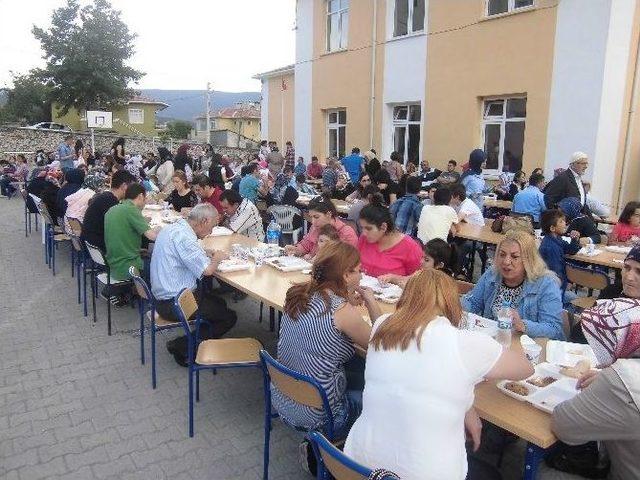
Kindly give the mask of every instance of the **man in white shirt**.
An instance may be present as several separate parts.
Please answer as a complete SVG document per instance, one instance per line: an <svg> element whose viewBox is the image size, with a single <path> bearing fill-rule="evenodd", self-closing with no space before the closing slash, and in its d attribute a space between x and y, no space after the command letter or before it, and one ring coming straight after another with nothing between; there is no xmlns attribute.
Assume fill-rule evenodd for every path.
<svg viewBox="0 0 640 480"><path fill-rule="evenodd" d="M219 200L225 216L224 224L234 232L253 238L261 242L264 241L264 231L262 222L262 218L255 204L246 198L242 198L239 193L234 190L225 190L221 195Z"/></svg>
<svg viewBox="0 0 640 480"><path fill-rule="evenodd" d="M457 231L457 225L459 221L458 216L454 209L449 205L451 201L451 192L449 188L445 187L440 187L435 192L433 200L435 204L423 206L418 223L417 236L425 245L430 240L434 238L440 238L446 242L450 233L454 235Z"/></svg>
<svg viewBox="0 0 640 480"><path fill-rule="evenodd" d="M482 212L475 202L466 197L466 188L461 184L457 184L451 188L451 201L450 205L458 214L459 221L475 225L484 226L485 222Z"/></svg>

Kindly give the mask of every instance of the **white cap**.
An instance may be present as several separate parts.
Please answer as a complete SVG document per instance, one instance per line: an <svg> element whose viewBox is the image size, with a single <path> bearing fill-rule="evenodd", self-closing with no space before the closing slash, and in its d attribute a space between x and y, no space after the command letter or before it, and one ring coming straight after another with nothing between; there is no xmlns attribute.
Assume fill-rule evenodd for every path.
<svg viewBox="0 0 640 480"><path fill-rule="evenodd" d="M584 159L588 159L588 155L586 153L579 151L575 152L571 155L571 162L569 163L574 163L579 161L580 160Z"/></svg>

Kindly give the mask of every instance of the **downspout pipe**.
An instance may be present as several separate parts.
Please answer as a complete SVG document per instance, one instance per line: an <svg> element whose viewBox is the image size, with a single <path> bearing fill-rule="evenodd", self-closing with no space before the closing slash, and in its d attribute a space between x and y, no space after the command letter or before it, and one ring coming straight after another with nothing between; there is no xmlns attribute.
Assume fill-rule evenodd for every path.
<svg viewBox="0 0 640 480"><path fill-rule="evenodd" d="M372 39L371 56L371 72L370 79L371 77L370 94L370 108L369 143L367 150L374 147L374 138L375 94L376 72L376 58L377 36L377 16L378 0L374 0L373 5Z"/></svg>

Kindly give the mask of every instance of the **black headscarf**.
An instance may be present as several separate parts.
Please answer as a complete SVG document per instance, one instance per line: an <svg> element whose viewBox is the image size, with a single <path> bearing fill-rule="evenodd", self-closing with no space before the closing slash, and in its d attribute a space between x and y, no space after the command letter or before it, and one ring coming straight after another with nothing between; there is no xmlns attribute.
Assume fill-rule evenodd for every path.
<svg viewBox="0 0 640 480"><path fill-rule="evenodd" d="M464 172L461 177L461 180L469 175L482 174L482 165L486 160L486 155L484 151L480 149L475 149L470 153L469 160L469 169Z"/></svg>

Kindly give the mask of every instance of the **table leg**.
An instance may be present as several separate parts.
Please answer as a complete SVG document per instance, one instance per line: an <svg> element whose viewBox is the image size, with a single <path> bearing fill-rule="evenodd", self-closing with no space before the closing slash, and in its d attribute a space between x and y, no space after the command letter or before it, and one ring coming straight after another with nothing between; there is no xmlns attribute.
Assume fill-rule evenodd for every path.
<svg viewBox="0 0 640 480"><path fill-rule="evenodd" d="M482 249L481 264L481 271L482 275L484 273L486 269L487 257L487 251L488 247L487 243L483 243Z"/></svg>
<svg viewBox="0 0 640 480"><path fill-rule="evenodd" d="M540 462L541 462L545 454L545 450L531 443L528 443L526 448L525 463L523 478L525 480L534 480L537 478L537 474Z"/></svg>
<svg viewBox="0 0 640 480"><path fill-rule="evenodd" d="M468 282L472 282L474 270L475 258L475 254L477 242L473 241L472 243L471 256L468 274Z"/></svg>

